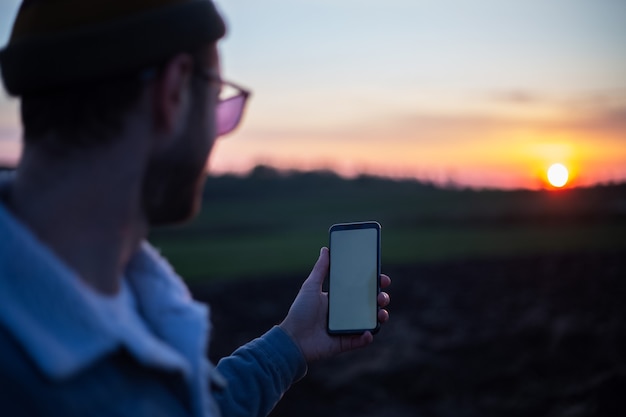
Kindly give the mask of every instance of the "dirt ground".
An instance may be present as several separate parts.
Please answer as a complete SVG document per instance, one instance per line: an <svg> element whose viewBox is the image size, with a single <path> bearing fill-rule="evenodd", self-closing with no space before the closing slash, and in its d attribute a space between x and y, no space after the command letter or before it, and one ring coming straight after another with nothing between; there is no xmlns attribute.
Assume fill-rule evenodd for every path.
<svg viewBox="0 0 626 417"><path fill-rule="evenodd" d="M370 347L311 365L307 376L289 391L271 416L437 416L441 417L490 416L562 416L626 416L626 253L613 253L539 256L519 259L473 261L383 268L392 278L390 320ZM217 359L278 323L286 312L305 276L213 283L192 288L195 297L211 304L214 326L211 357Z"/></svg>

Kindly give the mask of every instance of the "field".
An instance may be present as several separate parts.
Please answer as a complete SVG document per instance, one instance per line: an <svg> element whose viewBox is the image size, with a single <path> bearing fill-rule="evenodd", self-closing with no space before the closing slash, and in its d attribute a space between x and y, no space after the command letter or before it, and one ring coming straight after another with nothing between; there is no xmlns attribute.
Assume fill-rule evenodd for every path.
<svg viewBox="0 0 626 417"><path fill-rule="evenodd" d="M626 415L623 395L626 389L626 185L612 185L560 191L511 191L444 189L412 181L393 181L368 177L346 180L329 173L282 173L261 167L248 177L216 177L207 182L204 208L196 221L183 227L159 230L150 237L189 282L194 296L211 304L214 329L210 355L215 361L281 320L327 238L327 230L331 223L375 219L383 225L383 271L393 277L391 319L369 348L310 365L309 374L286 394L271 416L462 416L540 416L569 417Z"/></svg>
<svg viewBox="0 0 626 417"><path fill-rule="evenodd" d="M378 220L383 226L383 265L411 264L416 262L501 257L547 253L626 248L626 186L610 186L587 189L555 191L511 191L442 189L413 181L394 181L370 177L345 180L327 172L301 173L282 173L260 166L247 178L227 176L209 179L206 187L204 208L195 221L185 226L158 230L150 238L171 261L182 276L192 282L220 279L260 277L306 272L315 260L320 247L327 244L327 230L331 224L351 221Z"/></svg>
<svg viewBox="0 0 626 417"><path fill-rule="evenodd" d="M286 394L271 417L303 416L484 417L494 416L555 417L626 416L624 397L626 389L626 251L610 253L589 253L566 255L538 255L509 259L438 262L386 268L393 278L391 319L368 348L312 364L307 375ZM211 355L215 361L265 331L283 317L300 284L296 276L276 279L223 282L219 285L193 286L194 295L211 304L214 327Z"/></svg>

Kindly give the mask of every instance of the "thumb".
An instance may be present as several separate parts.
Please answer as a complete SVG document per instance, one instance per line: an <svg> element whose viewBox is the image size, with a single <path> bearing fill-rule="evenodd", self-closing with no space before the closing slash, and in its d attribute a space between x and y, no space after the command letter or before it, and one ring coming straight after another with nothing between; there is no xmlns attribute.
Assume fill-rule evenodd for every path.
<svg viewBox="0 0 626 417"><path fill-rule="evenodd" d="M314 289L321 291L322 286L323 282L326 277L328 273L329 267L329 251L327 247L322 247L320 251L320 255L309 276L304 283L303 287Z"/></svg>

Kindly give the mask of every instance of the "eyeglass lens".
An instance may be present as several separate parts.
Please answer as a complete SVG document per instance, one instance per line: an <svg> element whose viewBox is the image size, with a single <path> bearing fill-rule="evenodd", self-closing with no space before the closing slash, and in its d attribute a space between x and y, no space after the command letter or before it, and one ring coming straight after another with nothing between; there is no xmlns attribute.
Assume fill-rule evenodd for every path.
<svg viewBox="0 0 626 417"><path fill-rule="evenodd" d="M245 104L246 100L246 96L244 94L240 94L221 101L220 101L217 107L217 132L218 136L224 135L234 130L240 122Z"/></svg>

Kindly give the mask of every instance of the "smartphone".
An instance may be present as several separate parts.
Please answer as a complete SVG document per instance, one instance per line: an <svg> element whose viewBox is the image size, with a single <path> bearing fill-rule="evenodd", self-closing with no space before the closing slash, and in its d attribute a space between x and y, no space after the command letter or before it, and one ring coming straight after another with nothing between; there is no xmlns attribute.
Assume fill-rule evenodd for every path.
<svg viewBox="0 0 626 417"><path fill-rule="evenodd" d="M379 223L371 221L367 222L336 224L330 227L329 233L330 266L328 282L328 292L329 296L327 330L329 334L360 334L366 331L377 332L379 327L377 297L380 290L380 255L381 227Z"/></svg>

